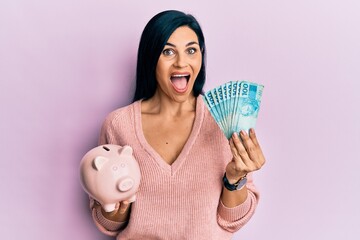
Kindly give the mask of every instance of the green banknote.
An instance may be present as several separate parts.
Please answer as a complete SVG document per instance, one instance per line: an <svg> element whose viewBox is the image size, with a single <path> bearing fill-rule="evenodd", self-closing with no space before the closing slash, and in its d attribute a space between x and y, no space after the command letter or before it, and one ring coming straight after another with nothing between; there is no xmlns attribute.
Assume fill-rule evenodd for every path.
<svg viewBox="0 0 360 240"><path fill-rule="evenodd" d="M262 94L264 86L259 84L247 81L230 81L209 91L204 94L203 98L212 116L227 138L229 139L234 132L239 132L243 130L247 131L251 128L255 128L261 101Z"/></svg>

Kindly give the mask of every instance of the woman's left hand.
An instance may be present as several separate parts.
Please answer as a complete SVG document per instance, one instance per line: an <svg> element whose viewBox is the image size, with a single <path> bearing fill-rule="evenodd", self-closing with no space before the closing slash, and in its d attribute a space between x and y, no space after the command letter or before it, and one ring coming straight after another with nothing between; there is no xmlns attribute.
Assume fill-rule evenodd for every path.
<svg viewBox="0 0 360 240"><path fill-rule="evenodd" d="M251 128L248 135L244 130L240 131L241 141L238 134L235 132L230 140L230 146L233 156L232 160L228 164L226 168L226 176L230 183L235 183L242 177L249 173L260 169L265 163L265 158L262 151L255 134L255 129Z"/></svg>

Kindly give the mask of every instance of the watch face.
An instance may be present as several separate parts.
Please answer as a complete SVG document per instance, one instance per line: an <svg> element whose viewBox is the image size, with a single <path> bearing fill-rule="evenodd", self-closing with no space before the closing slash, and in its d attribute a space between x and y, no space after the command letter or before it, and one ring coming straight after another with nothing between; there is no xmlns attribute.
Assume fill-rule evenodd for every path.
<svg viewBox="0 0 360 240"><path fill-rule="evenodd" d="M233 184L230 184L227 178L226 179L226 174L224 174L223 181L225 188L226 188L230 191L239 190L244 187L244 186L247 182L247 180L246 175L240 179L237 183Z"/></svg>
<svg viewBox="0 0 360 240"><path fill-rule="evenodd" d="M238 190L242 188L247 182L247 178L246 177L242 179L241 179L238 184L236 188Z"/></svg>

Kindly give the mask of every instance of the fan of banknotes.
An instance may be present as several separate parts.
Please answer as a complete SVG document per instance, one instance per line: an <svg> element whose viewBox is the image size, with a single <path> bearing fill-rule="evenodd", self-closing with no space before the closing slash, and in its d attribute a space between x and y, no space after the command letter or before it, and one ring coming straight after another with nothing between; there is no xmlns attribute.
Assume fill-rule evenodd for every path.
<svg viewBox="0 0 360 240"><path fill-rule="evenodd" d="M209 91L204 94L203 98L212 116L227 138L229 139L234 132L240 132L241 129L247 131L251 128L255 127L258 114L263 90L264 86L254 83L246 81L230 81Z"/></svg>

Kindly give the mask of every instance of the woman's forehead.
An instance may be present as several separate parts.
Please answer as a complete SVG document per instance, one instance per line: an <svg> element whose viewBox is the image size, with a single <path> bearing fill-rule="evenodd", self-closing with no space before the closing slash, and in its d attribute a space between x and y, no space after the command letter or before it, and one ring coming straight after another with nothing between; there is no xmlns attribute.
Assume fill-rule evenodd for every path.
<svg viewBox="0 0 360 240"><path fill-rule="evenodd" d="M167 42L167 45L170 45L175 47L186 46L196 43L196 44L200 44L199 43L197 35L190 27L186 26L182 26L178 28L172 33Z"/></svg>

